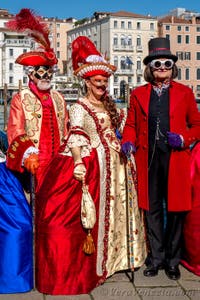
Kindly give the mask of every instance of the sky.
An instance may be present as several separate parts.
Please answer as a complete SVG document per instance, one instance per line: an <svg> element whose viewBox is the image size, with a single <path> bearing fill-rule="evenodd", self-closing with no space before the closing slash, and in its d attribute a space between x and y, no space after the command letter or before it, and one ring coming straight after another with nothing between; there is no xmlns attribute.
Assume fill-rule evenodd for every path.
<svg viewBox="0 0 200 300"><path fill-rule="evenodd" d="M135 13L143 15L148 15L149 13L152 17L161 16L165 14L171 10L178 7L193 11L200 13L200 0L194 0L190 1L186 0L166 0L168 1L160 0L94 0L0 0L0 9L7 9L10 13L15 14L19 12L21 8L30 8L34 10L38 15L45 17L55 17L63 19L71 17L77 19L88 18L92 17L92 16L95 11L100 12L116 12L121 10Z"/></svg>

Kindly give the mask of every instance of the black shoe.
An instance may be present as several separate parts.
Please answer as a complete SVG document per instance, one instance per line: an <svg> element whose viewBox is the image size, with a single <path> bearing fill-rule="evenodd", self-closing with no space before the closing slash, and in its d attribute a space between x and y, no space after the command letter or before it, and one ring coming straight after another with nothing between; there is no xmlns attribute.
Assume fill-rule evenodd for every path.
<svg viewBox="0 0 200 300"><path fill-rule="evenodd" d="M180 279L181 276L180 271L178 267L179 266L166 266L165 268L165 272L168 278L172 280L176 280Z"/></svg>
<svg viewBox="0 0 200 300"><path fill-rule="evenodd" d="M156 266L151 264L149 265L148 266L143 272L143 275L147 277L153 277L158 275L158 271L160 267L158 266Z"/></svg>

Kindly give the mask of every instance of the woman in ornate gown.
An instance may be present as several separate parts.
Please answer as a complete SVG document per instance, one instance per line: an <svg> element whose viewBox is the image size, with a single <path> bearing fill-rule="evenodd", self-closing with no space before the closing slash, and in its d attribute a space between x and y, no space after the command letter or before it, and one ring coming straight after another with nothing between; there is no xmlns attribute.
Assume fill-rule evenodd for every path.
<svg viewBox="0 0 200 300"><path fill-rule="evenodd" d="M119 140L116 135L116 130L121 131L126 117L124 109L117 110L114 103L107 94L108 78L115 70L114 66L105 61L88 38L79 36L72 44L72 57L75 74L84 78L87 90L86 96L78 100L70 109L70 132L60 154L53 159L48 168L37 195L40 203L40 212L36 217L36 287L42 293L58 295L65 294L86 294L100 284L117 271L130 269L130 261L128 245L127 212L127 204L125 166L123 159L120 154L121 149ZM88 186L96 208L96 222L92 230L95 249L93 254L85 254L82 248L87 232L81 224L81 210L82 182L83 178ZM134 268L143 265L146 255L146 247L143 226L138 213L137 224L135 231L135 247Z"/></svg>
<svg viewBox="0 0 200 300"><path fill-rule="evenodd" d="M191 159L191 167L192 189L192 209L187 215L185 219L184 226L183 237L184 235L184 250L182 263L185 267L196 275L200 276L200 252L199 248L200 242L200 141L193 146L192 150Z"/></svg>
<svg viewBox="0 0 200 300"><path fill-rule="evenodd" d="M33 247L32 242L33 238L32 235L32 219L31 208L27 201L21 184L13 172L7 169L6 164L6 157L4 153L7 147L6 133L0 131L0 208L0 282L0 292L1 294L25 292L30 291L33 287Z"/></svg>

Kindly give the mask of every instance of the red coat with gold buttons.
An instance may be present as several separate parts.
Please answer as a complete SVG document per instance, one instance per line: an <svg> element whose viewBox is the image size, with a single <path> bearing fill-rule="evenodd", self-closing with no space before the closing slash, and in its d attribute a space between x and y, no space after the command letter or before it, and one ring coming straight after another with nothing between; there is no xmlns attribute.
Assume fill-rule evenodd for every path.
<svg viewBox="0 0 200 300"><path fill-rule="evenodd" d="M20 172L25 171L22 162L24 153L31 145L39 150L39 159L40 165L37 171L36 176L37 182L39 182L44 170L53 157L58 151L67 133L67 126L68 116L65 101L61 94L54 90L47 92L39 92L36 87L32 85L34 92L28 88L23 90L19 93L15 94L11 102L7 133L9 145L7 156L7 167L12 170Z"/></svg>
<svg viewBox="0 0 200 300"><path fill-rule="evenodd" d="M195 141L200 139L200 113L198 110L194 95L190 88L182 84L172 81L169 88L169 107L170 131L182 135L184 139L184 148L180 150L172 150L169 167L168 184L168 211L183 211L191 209L191 192L190 169L190 154L189 145ZM124 129L122 143L130 141L135 145L137 150L135 156L137 166L138 182L138 197L139 207L148 210L149 208L148 185L148 113L151 90L152 86L149 84L139 87L132 91L126 124Z"/></svg>

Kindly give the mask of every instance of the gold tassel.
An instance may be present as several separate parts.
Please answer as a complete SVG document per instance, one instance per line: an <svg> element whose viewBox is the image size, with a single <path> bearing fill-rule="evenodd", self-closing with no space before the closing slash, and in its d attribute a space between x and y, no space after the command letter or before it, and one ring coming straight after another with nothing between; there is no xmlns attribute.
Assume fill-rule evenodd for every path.
<svg viewBox="0 0 200 300"><path fill-rule="evenodd" d="M83 246L83 252L84 252L89 255L95 252L95 247L92 235L91 234L89 229L88 232L88 233L84 241Z"/></svg>

